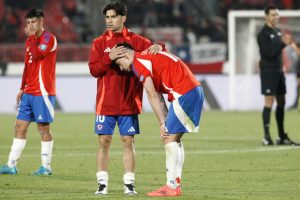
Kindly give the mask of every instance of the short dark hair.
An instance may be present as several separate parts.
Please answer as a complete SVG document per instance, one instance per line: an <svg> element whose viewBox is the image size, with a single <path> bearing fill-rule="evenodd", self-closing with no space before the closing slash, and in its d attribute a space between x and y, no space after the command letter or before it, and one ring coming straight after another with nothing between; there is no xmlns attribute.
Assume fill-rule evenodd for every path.
<svg viewBox="0 0 300 200"><path fill-rule="evenodd" d="M267 15L268 15L270 11L270 10L274 10L278 9L278 8L272 5L265 7L264 11L266 16Z"/></svg>
<svg viewBox="0 0 300 200"><path fill-rule="evenodd" d="M25 19L37 17L38 18L44 17L44 14L42 10L38 9L34 9L30 10L25 16Z"/></svg>
<svg viewBox="0 0 300 200"><path fill-rule="evenodd" d="M103 15L106 15L106 12L109 10L115 10L115 11L117 15L126 16L127 14L127 7L122 3L118 1L114 1L114 2L108 4L104 7L103 11Z"/></svg>
<svg viewBox="0 0 300 200"><path fill-rule="evenodd" d="M133 50L133 47L129 44L126 42L120 42L122 43L117 43L116 47L122 46L128 49Z"/></svg>

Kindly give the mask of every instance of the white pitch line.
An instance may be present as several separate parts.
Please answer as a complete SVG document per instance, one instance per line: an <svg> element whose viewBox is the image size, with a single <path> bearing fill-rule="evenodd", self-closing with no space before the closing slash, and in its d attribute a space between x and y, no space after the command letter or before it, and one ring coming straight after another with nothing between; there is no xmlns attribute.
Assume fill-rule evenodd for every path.
<svg viewBox="0 0 300 200"><path fill-rule="evenodd" d="M209 154L213 154L220 155L218 154L238 153L252 153L261 152L280 151L284 151L289 150L300 149L300 148L291 146L287 146L283 147L262 147L258 148L240 149L231 149L211 150L199 150L193 151L188 149L184 151L187 154L203 154L201 155ZM53 153L54 158L55 157L67 157L96 156L96 150L95 148L95 152L91 153L90 152L82 153L61 153L57 154ZM141 150L137 150L136 153L138 155L147 154L145 155L160 154L165 154L164 149L161 149L161 151L151 151L149 148L149 151ZM40 155L38 154L23 154L22 157L40 157ZM110 154L117 155L121 155L123 151L119 150L121 151L116 151L110 152ZM0 158L5 158L9 155L0 155Z"/></svg>

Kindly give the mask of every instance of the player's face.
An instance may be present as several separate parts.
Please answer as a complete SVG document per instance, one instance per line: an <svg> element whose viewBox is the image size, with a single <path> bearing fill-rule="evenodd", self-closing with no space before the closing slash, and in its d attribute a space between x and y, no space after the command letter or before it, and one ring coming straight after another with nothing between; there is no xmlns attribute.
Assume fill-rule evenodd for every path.
<svg viewBox="0 0 300 200"><path fill-rule="evenodd" d="M34 18L30 18L26 19L26 27L35 33L40 32L42 31L43 27L43 18L39 18L33 17Z"/></svg>
<svg viewBox="0 0 300 200"><path fill-rule="evenodd" d="M131 66L130 68L131 64L130 61L125 57L121 57L123 58L119 58L116 62L116 65L117 63L121 71L129 71L127 72L131 71Z"/></svg>
<svg viewBox="0 0 300 200"><path fill-rule="evenodd" d="M279 13L278 9L272 9L274 10L270 10L268 15L266 17L266 21L270 26L275 27L276 25L279 21Z"/></svg>
<svg viewBox="0 0 300 200"><path fill-rule="evenodd" d="M105 17L105 21L107 26L107 29L112 31L115 32L121 32L123 28L124 24L126 20L126 16L117 15L115 11L116 10L108 10L106 13Z"/></svg>

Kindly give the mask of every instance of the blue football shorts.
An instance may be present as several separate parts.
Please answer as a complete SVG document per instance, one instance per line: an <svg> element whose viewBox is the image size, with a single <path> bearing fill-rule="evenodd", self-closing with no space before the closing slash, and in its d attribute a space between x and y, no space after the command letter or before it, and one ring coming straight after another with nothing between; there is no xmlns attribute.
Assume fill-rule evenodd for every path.
<svg viewBox="0 0 300 200"><path fill-rule="evenodd" d="M138 115L114 115L110 116L106 115L96 115L95 120L95 133L99 135L111 135L114 133L114 129L117 123L119 130L120 135L125 136L139 134L139 124Z"/></svg>
<svg viewBox="0 0 300 200"><path fill-rule="evenodd" d="M199 125L204 99L204 95L202 87L198 86L188 92L172 102L171 102L165 123L166 131L171 134L183 133L192 132L198 132Z"/></svg>
<svg viewBox="0 0 300 200"><path fill-rule="evenodd" d="M21 100L18 107L17 118L19 120L29 121L33 122L42 123L49 123L53 122L54 118L54 114L55 96L34 96L30 94L23 94L21 98Z"/></svg>

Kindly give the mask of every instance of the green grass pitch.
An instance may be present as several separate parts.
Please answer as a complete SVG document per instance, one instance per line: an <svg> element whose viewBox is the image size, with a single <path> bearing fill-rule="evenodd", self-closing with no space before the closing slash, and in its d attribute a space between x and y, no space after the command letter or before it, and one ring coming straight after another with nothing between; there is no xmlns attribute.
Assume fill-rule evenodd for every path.
<svg viewBox="0 0 300 200"><path fill-rule="evenodd" d="M300 199L300 148L287 146L262 147L261 143L262 135L261 112L211 112L203 112L199 133L188 134L184 135L185 161L182 184L183 195L179 197L154 198L156 199L235 200L292 200ZM107 200L124 199L152 199L144 194L165 184L165 159L164 148L159 138L159 130L157 121L154 115L147 113L140 116L141 135L136 136L136 153L137 157L136 174L136 189L139 195L134 197L127 197L123 195L123 187L122 183L123 169L121 159L122 151L118 134L115 134L111 148L111 157L109 173L109 195L101 197L94 195L97 186L95 174L96 166L97 136L93 134L94 114L71 114L57 113L55 122L52 126L52 131L54 138L54 145L52 165L54 175L47 177L36 177L29 175L40 166L40 138L36 129L36 125L32 123L28 133L27 144L18 164L19 175L0 175L0 199L21 199L35 200L59 199L64 200L73 199L98 199L102 198ZM0 116L0 163L5 165L14 134L13 131L15 115L1 115ZM285 127L290 137L296 141L300 141L300 114L295 111L287 111ZM277 135L274 112L272 112L271 130L274 141Z"/></svg>

